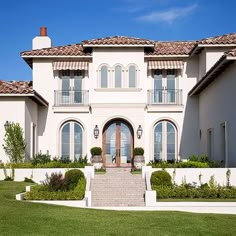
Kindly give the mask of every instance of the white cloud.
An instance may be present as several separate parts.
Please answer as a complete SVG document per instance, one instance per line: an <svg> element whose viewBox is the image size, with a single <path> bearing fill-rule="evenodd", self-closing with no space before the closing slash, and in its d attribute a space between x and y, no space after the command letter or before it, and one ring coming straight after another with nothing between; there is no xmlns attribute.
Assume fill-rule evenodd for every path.
<svg viewBox="0 0 236 236"><path fill-rule="evenodd" d="M152 23L159 22L166 22L170 24L174 22L176 20L180 18L182 18L192 13L198 6L197 4L193 4L193 5L187 7L179 8L173 8L169 10L164 11L160 11L152 12L148 14L141 16L137 18L136 19L147 22L154 22Z"/></svg>

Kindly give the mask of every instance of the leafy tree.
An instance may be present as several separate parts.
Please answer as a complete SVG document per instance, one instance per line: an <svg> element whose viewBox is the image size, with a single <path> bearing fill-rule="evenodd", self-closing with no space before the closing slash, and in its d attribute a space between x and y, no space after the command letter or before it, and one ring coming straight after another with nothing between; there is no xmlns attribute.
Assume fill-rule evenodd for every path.
<svg viewBox="0 0 236 236"><path fill-rule="evenodd" d="M26 143L23 137L23 131L19 124L19 123L10 122L6 128L5 129L5 136L4 140L5 144L3 144L3 148L5 151L10 160L10 162L15 163L22 162L25 156L25 153Z"/></svg>

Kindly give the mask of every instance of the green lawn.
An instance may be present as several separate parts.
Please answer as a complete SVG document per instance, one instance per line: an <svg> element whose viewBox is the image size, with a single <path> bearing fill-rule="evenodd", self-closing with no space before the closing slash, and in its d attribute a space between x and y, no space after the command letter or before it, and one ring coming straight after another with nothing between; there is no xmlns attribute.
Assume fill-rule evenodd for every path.
<svg viewBox="0 0 236 236"><path fill-rule="evenodd" d="M21 235L87 235L91 235L95 236L100 235L120 235L124 236L131 235L140 235L144 236L149 235L179 235L183 236L200 235L230 235L228 236L236 235L236 215L197 214L173 212L122 212L85 209L74 208L55 206L25 202L15 201L15 194L24 190L27 183L22 183L6 182L0 181L0 235L12 235L16 236Z"/></svg>

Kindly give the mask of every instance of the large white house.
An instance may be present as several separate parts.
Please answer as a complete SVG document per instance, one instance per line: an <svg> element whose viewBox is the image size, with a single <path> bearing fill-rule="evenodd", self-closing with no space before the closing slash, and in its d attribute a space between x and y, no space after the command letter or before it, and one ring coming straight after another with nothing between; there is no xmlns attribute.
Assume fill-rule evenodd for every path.
<svg viewBox="0 0 236 236"><path fill-rule="evenodd" d="M132 165L134 147L143 147L145 151L145 159L146 163L152 160L183 160L194 154L198 155L205 154L211 159L221 161L227 166L236 166L236 150L234 144L236 137L236 111L235 107L236 75L236 33L209 38L197 41L186 41L164 42L137 38L118 36L82 41L78 44L53 47L46 28L42 27L40 31L40 35L34 38L32 50L22 52L21 56L32 69L32 81L16 82L0 81L0 159L4 161L8 160L2 147L5 132L4 127L5 122L18 122L23 129L27 145L26 157L30 158L39 151L48 152L53 156L75 159L86 155L90 158L90 147L99 146L103 149L103 162L105 166L121 166Z"/></svg>

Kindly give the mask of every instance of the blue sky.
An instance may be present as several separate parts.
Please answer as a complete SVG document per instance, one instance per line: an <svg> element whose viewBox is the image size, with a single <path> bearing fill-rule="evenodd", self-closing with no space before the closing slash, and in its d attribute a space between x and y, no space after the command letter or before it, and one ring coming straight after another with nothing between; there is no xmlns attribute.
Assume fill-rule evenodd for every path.
<svg viewBox="0 0 236 236"><path fill-rule="evenodd" d="M39 34L40 25L48 27L48 34L52 40L54 46L78 43L82 40L115 35L139 37L156 40L193 40L222 34L235 32L236 14L235 15L236 4L236 0L130 0L38 0L0 0L0 28L1 32L0 37L0 80L31 80L31 70L20 56L20 52L26 50L31 50L32 38Z"/></svg>

